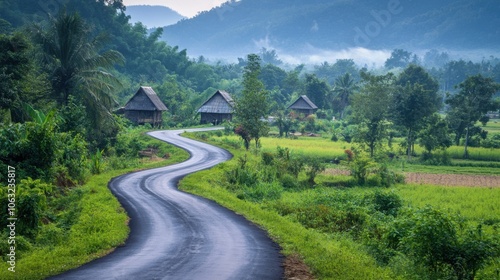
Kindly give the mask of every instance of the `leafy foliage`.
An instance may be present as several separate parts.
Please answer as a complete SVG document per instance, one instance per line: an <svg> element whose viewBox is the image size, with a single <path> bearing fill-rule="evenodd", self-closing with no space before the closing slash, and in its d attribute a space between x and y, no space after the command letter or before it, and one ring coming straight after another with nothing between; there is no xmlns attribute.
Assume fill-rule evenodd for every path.
<svg viewBox="0 0 500 280"><path fill-rule="evenodd" d="M393 74L388 74L384 76L372 76L362 73L365 84L358 94L353 96L352 104L353 116L354 122L358 125L354 141L368 145L371 157L373 157L377 146L380 146L382 140L386 138L387 134L387 121L388 121L391 96L394 92L393 79Z"/></svg>
<svg viewBox="0 0 500 280"><path fill-rule="evenodd" d="M255 140L256 147L258 147L260 137L266 134L268 130L268 124L262 119L267 118L268 111L267 94L263 84L258 77L260 73L260 58L254 54L250 54L248 57L248 63L245 69L243 84L244 89L240 98L236 100L235 115L237 122L245 132L244 135L240 134L246 143L251 139ZM245 148L249 149L247 143Z"/></svg>
<svg viewBox="0 0 500 280"><path fill-rule="evenodd" d="M486 78L481 75L477 75L469 77L458 86L460 90L458 94L448 98L447 103L451 108L451 116L456 118L455 123L459 125L455 128L457 136L465 133L464 154L464 158L468 158L468 150L467 150L471 135L471 131L475 123L488 111L496 108L496 104L492 98L493 96L500 88L499 84L495 83L492 78Z"/></svg>
<svg viewBox="0 0 500 280"><path fill-rule="evenodd" d="M119 88L120 82L110 71L114 65L123 61L123 57L119 52L112 50L101 51L104 46L105 35L91 36L92 32L78 14L67 14L61 11L57 18L52 20L48 28L37 26L34 31L36 40L41 46L45 64L50 75L55 100L60 104L67 105L71 93L86 106L86 111L93 128L93 134L113 134L116 127L110 112L116 103L111 93Z"/></svg>
<svg viewBox="0 0 500 280"><path fill-rule="evenodd" d="M406 130L407 135L406 140L408 158L410 159L414 148L416 133L424 124L426 118L437 112L438 106L438 94L437 96L438 84L421 66L410 65L400 74L396 82L400 87L395 93L391 105L392 118L395 124L403 126Z"/></svg>

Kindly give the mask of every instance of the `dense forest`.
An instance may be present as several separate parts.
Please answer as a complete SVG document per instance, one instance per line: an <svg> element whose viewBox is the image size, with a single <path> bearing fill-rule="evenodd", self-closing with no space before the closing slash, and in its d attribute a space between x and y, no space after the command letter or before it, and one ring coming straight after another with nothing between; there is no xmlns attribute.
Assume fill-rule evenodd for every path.
<svg viewBox="0 0 500 280"><path fill-rule="evenodd" d="M489 56L480 61L453 60L446 51L428 50L423 57L402 48L394 49L383 67L373 68L358 65L351 59L340 59L315 65L291 65L283 62L276 50L263 48L256 54L250 54L233 63L209 60L203 56L189 57L189 51L161 40L165 35L162 28L149 30L141 23L131 24L121 0L78 1L70 0L37 1L33 0L2 0L0 7L0 170L6 170L12 165L28 190L19 193L20 205L24 205L24 220L30 222L18 230L25 238L26 248L39 241L39 224L55 222L58 218L45 213L48 196L64 197L69 189L84 184L91 174L100 174L104 169L104 157L109 168L123 168L128 159L134 158L147 146L132 133L134 125L116 112L142 86L151 86L168 108L163 117L163 128L195 126L199 124L198 107L219 89L230 92L236 100L236 123L226 124L226 128L241 136L248 147L252 139L259 148L259 139L270 131L266 124L259 124L264 117L273 116L276 136L285 137L291 132L331 134L331 140L357 143L366 149L369 157L376 157L382 146L400 137L405 156L410 160L415 156L415 144L425 148L424 161L440 164L449 159L437 153L453 144L464 146L464 158L468 158L467 147L480 147L500 148L500 137L490 135L480 127L489 121L488 112L499 110L500 58ZM301 95L307 95L319 108L315 115L306 116L287 112L287 107ZM318 13L328 13L321 1L313 1L308 8ZM283 1L267 1L266 5L281 7ZM0 184L7 182L7 173L0 172ZM289 10L303 10L299 0ZM201 20L213 15L213 11L198 16ZM2 212L1 226L5 226L7 214ZM317 20L332 20L325 14ZM3 206L7 196L0 192ZM260 110L256 116L248 107ZM410 1L407 5L420 6L417 2ZM241 6L250 5L248 1L241 1ZM484 9L486 16L494 10ZM70 226L66 225L59 230L69 230ZM448 6L444 5L437 10L444 11ZM485 0L486 7L494 2ZM392 28L406 28L395 24ZM341 6L349 10L356 7ZM486 41L473 41L480 45ZM253 127L257 123L263 127Z"/></svg>

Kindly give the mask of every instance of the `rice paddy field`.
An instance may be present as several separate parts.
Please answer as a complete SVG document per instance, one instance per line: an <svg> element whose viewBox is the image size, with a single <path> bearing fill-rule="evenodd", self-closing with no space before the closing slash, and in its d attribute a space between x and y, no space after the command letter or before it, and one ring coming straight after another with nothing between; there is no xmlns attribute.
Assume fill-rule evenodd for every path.
<svg viewBox="0 0 500 280"><path fill-rule="evenodd" d="M345 150L355 148L355 144L343 142L333 142L326 135L322 137L305 137L284 138L266 137L261 139L261 146L258 150L254 148L246 152L239 137L215 132L197 137L230 150L234 155L234 159L205 174L193 175L190 182L186 181L181 188L210 198L243 215L264 228L277 240L286 255L297 254L311 270L316 279L425 279L412 276L417 272L414 267L404 262L392 263L388 266L379 266L364 247L348 233L335 231L346 221L357 222L356 218L372 220L371 214L363 214L363 205L377 193L383 193L389 197L394 194L401 198L404 208L417 210L430 207L467 223L472 226L481 226L486 234L495 235L500 221L500 150L494 149L473 148L470 152L476 156L471 160L462 160L463 147L451 147L447 152L454 155L450 165L433 166L422 164L417 156L410 162L402 155L396 156L387 163L391 170L405 175L405 183L386 188L368 185L358 186L349 175L350 171L345 163ZM243 156L254 166L258 166L262 152L276 153L278 147L288 148L291 154L317 158L327 164L327 169L316 177L316 185L290 190L275 184L261 185L257 188L260 195L270 195L262 200L255 201L243 199L232 191L232 187L224 187L224 174L236 166ZM495 258L492 262L478 272L476 279L500 279L497 272L500 267L500 258ZM305 182L307 177L303 174L296 179L300 182ZM500 125L495 124L490 131L500 131ZM202 178L214 178L204 185ZM332 223L328 223L329 219L341 219ZM319 233L322 239L312 238ZM394 154L399 155L395 147ZM290 235L291 228L294 234Z"/></svg>
<svg viewBox="0 0 500 280"><path fill-rule="evenodd" d="M472 219L500 219L500 149L471 148L470 153L480 160L466 160L460 159L464 148L455 146L448 149L449 154L460 154L459 159L452 159L452 166L436 166L420 164L416 158L413 162L408 162L404 156L389 163L390 169L405 174L406 184L398 186L398 191L407 202L419 206L430 205L467 214ZM261 150L267 152L275 152L278 147L289 148L292 153L319 158L326 162L330 162L336 159L345 159L345 149L352 149L354 144L344 142L334 142L327 138L317 137L299 137L295 139L266 137L261 139ZM328 185L333 185L337 182L348 180L349 172L345 166L330 163L325 171L321 175L319 180L326 181ZM230 143L234 146L242 146L238 136L223 136L219 137L212 137L211 141L222 145ZM493 133L500 132L500 123L490 123L486 128Z"/></svg>
<svg viewBox="0 0 500 280"><path fill-rule="evenodd" d="M486 126L483 127L483 129L487 130L489 134L500 134L500 119L493 119L489 121Z"/></svg>

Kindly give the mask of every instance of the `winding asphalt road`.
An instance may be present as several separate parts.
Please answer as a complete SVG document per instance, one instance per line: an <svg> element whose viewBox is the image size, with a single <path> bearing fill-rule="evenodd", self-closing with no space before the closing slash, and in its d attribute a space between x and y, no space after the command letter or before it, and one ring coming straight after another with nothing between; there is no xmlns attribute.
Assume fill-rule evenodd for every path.
<svg viewBox="0 0 500 280"><path fill-rule="evenodd" d="M175 165L123 175L110 181L109 187L126 210L130 218L130 235L125 244L106 256L50 279L134 279L184 279L188 280L205 279L283 279L282 257L279 252L279 247L271 241L265 232L242 217L209 200L178 191L176 186L180 178L190 173L209 168L221 162L228 160L231 156L227 151L210 145L179 136L184 130L175 131L159 131L148 133L152 136L187 150L192 155L189 160Z"/></svg>

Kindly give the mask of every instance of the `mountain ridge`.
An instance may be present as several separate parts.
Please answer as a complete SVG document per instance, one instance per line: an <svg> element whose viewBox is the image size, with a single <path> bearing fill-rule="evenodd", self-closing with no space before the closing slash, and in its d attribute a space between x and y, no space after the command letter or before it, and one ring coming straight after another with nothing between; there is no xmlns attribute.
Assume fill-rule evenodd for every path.
<svg viewBox="0 0 500 280"><path fill-rule="evenodd" d="M131 17L130 22L133 23L140 22L149 28L161 27L168 26L174 24L183 19L186 18L171 8L159 5L131 5L126 7L126 14Z"/></svg>
<svg viewBox="0 0 500 280"><path fill-rule="evenodd" d="M181 20L177 24L166 27L163 37L169 43L187 49L192 53L203 55L214 54L222 55L236 51L245 52L256 51L262 47L282 49L291 52L297 52L309 47L313 48L338 50L351 48L388 49L400 48L413 49L447 48L464 49L490 48L497 49L500 44L500 32L496 26L500 26L500 5L494 0L479 0L471 2L466 0L435 1L427 0L418 1L410 0L390 0L383 2L364 0L337 0L333 1L313 0L306 2L298 0L242 0L228 2L209 11L201 13L194 18Z"/></svg>

